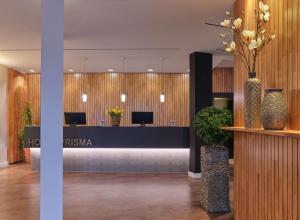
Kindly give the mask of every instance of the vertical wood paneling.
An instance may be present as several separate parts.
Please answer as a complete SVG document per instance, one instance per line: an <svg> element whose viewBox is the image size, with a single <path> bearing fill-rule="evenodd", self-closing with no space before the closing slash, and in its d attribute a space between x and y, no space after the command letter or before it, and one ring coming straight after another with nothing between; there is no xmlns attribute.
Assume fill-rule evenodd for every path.
<svg viewBox="0 0 300 220"><path fill-rule="evenodd" d="M295 130L300 130L300 107L299 93L300 83L299 70L300 66L299 45L299 32L300 20L299 13L300 9L298 0L282 0L278 1L272 0L268 0L264 2L271 4L271 20L268 29L270 32L276 34L276 39L269 45L265 48L259 58L257 66L257 75L262 80L263 88L264 89L275 87L284 89L284 93L290 114L290 118L288 128ZM235 59L234 77L235 105L235 126L244 126L243 91L243 84L247 77L247 73L245 69L242 65L240 59ZM239 17L243 11L245 14L245 21L246 29L254 29L254 23L253 10L258 7L258 0L237 0L235 4L235 12Z"/></svg>
<svg viewBox="0 0 300 220"><path fill-rule="evenodd" d="M299 139L290 137L283 137L240 132L236 132L235 137L235 144L238 146L235 150L235 219L240 220L265 220L288 219L295 220L300 218L299 211L299 187L300 183L299 176L299 167L300 161L299 152L300 144Z"/></svg>
<svg viewBox="0 0 300 220"><path fill-rule="evenodd" d="M8 103L7 108L8 106L8 162L13 163L19 161L23 159L23 153L22 149L20 145L19 136L20 131L23 125L22 115L25 102L26 98L26 86L24 74L22 74L12 69L8 69Z"/></svg>
<svg viewBox="0 0 300 220"><path fill-rule="evenodd" d="M166 73L160 74L136 73L120 73L116 74L106 73L91 73L89 74L65 74L64 90L64 94L65 111L83 111L87 113L87 120L89 125L99 125L102 119L107 127L111 124L106 111L109 107L119 106L125 110L124 116L121 122L122 126L131 126L131 111L154 111L154 122L153 126L169 126L173 119L177 126L189 126L189 74L183 74ZM40 118L39 114L40 104L40 80L39 74L28 74L26 77L26 84L28 88L27 100L31 105L33 112L33 122L39 125ZM88 102L83 104L81 96L84 93L88 94ZM122 93L126 94L127 98L125 103L121 103L120 96ZM160 103L160 93L164 93L166 97L165 103Z"/></svg>
<svg viewBox="0 0 300 220"><path fill-rule="evenodd" d="M234 73L233 68L214 68L213 71L213 93L233 93L234 91Z"/></svg>
<svg viewBox="0 0 300 220"><path fill-rule="evenodd" d="M40 110L39 112L40 106L40 78L38 74L31 74L29 75L25 75L26 87L28 92L27 93L26 102L28 102L33 112L32 118L33 124L39 124L40 118Z"/></svg>
<svg viewBox="0 0 300 220"><path fill-rule="evenodd" d="M250 219L261 220L269 220L300 219L300 145L299 138L272 136L261 134L255 134L236 132L235 138L235 219L240 220ZM263 89L274 87L283 89L290 116L288 128L292 130L300 130L300 79L299 75L300 61L299 50L300 4L299 0L267 0L263 2L270 4L271 8L271 19L268 31L276 35L276 39L269 45L265 48L259 58L257 65L257 75L262 81ZM235 59L234 74L234 104L235 126L240 127L244 126L244 98L243 85L247 77L247 73L239 59ZM236 0L235 5L235 15L240 16L244 12L246 29L254 29L254 23L253 10L258 7L258 0ZM251 138L254 134L255 138Z"/></svg>

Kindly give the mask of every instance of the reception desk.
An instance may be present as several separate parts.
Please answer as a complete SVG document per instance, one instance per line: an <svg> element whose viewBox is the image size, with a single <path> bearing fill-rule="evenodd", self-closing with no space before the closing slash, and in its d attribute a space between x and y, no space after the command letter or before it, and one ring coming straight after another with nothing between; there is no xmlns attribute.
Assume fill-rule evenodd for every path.
<svg viewBox="0 0 300 220"><path fill-rule="evenodd" d="M113 127L85 126L71 127L64 127L64 138L63 142L64 150L64 170L72 172L80 171L91 172L184 172L188 170L189 158L189 128L185 127ZM31 154L32 168L35 172L39 170L40 142L40 127L35 126L25 128L25 145L31 148Z"/></svg>

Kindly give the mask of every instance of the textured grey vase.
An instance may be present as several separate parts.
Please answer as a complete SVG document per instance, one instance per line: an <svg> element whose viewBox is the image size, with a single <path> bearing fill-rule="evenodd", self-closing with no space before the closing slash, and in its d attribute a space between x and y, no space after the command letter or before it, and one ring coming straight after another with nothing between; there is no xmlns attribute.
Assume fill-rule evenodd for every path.
<svg viewBox="0 0 300 220"><path fill-rule="evenodd" d="M230 212L229 193L229 153L227 148L222 146L201 146L201 178L200 201L201 206L204 210L211 213L216 212Z"/></svg>
<svg viewBox="0 0 300 220"><path fill-rule="evenodd" d="M261 95L262 97L261 81L257 78L256 77L256 73L249 73L249 79L245 82L244 86L245 106L245 127L248 128L260 128L261 126L261 119L260 115L261 111Z"/></svg>
<svg viewBox="0 0 300 220"><path fill-rule="evenodd" d="M264 128L270 130L280 130L284 129L288 121L288 112L286 104L284 98L283 94L282 89L268 89L265 91L265 95L262 104L261 115L262 123Z"/></svg>

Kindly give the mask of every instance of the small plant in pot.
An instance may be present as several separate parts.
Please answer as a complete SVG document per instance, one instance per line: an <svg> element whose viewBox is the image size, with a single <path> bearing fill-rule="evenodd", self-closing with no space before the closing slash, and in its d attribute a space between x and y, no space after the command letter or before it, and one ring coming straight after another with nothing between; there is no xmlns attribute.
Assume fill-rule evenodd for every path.
<svg viewBox="0 0 300 220"><path fill-rule="evenodd" d="M233 116L231 111L223 109L219 109L214 107L208 107L198 112L193 123L193 127L197 136L200 138L202 144L201 149L201 180L200 201L202 208L208 212L230 212L229 191L229 150L224 146L228 140L232 137L232 134L219 128L229 126L233 125Z"/></svg>
<svg viewBox="0 0 300 220"><path fill-rule="evenodd" d="M31 126L32 124L32 113L30 108L30 104L29 103L25 103L24 108L22 115L22 122L23 126L20 131L19 134L19 138L20 148L22 149L23 153L23 160L28 161L30 160L30 150L29 148L25 148L24 137L24 131L26 126Z"/></svg>
<svg viewBox="0 0 300 220"><path fill-rule="evenodd" d="M108 112L109 116L110 114L111 122L112 126L117 127L121 126L120 125L121 119L123 115L124 111L125 110L120 109L117 105L117 107L109 109Z"/></svg>

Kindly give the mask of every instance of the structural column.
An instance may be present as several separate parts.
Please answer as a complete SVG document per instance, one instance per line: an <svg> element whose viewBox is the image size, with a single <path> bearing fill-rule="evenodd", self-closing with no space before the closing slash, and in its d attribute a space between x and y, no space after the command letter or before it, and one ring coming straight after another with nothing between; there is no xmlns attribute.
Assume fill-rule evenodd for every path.
<svg viewBox="0 0 300 220"><path fill-rule="evenodd" d="M201 172L200 159L200 152L201 140L198 138L196 136L192 126L193 121L197 112L204 108L212 105L213 96L212 95L212 55L207 53L195 52L190 55L190 120L191 124L190 131L190 159L189 176L196 178L200 177Z"/></svg>
<svg viewBox="0 0 300 220"><path fill-rule="evenodd" d="M63 70L64 48L64 0L42 0L41 3L41 166L40 189L40 220L63 220Z"/></svg>

